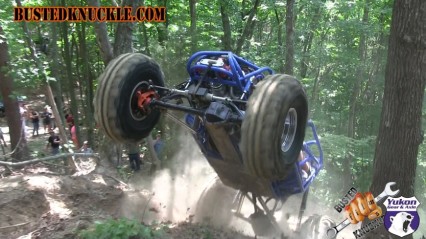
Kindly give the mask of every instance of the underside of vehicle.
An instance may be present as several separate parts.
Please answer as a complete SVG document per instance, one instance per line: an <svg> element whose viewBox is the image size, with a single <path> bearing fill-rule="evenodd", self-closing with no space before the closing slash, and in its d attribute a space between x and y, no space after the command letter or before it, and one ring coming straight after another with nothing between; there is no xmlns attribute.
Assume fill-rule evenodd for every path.
<svg viewBox="0 0 426 239"><path fill-rule="evenodd" d="M268 67L260 67L230 52L220 51L201 51L190 57L186 66L190 78L173 88L165 87L164 76L158 64L152 59L142 54L132 53L122 55L111 61L101 76L94 103L96 120L107 136L118 142L136 143L148 136L162 114L169 116L191 132L201 150L223 184L239 191L233 200L237 215L244 200L248 199L254 206L252 222L254 232L261 236L265 230L264 222L269 222L270 228L279 228L273 215L279 203L284 203L289 196L295 194L303 194L299 214L300 219L306 206L308 188L323 166L323 157L321 147L314 124L308 117L308 105L304 89L298 80L291 76L282 74L276 74ZM304 141L306 128L311 130L312 140ZM186 113L183 118L171 113L175 111ZM270 207L270 200L277 201ZM309 170L302 169L309 164Z"/></svg>

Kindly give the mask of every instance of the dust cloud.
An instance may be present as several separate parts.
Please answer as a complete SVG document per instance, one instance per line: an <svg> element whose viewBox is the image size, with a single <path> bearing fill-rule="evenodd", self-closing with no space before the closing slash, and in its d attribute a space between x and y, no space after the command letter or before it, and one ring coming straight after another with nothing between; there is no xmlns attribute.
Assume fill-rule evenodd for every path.
<svg viewBox="0 0 426 239"><path fill-rule="evenodd" d="M249 200L245 199L239 217L232 213L238 191L221 184L216 174L202 154L198 146L190 134L184 132L179 135L178 143L181 150L168 162L166 167L158 170L149 177L145 171L135 175L131 182L133 190L127 192L121 204L121 215L148 223L169 221L174 222L189 221L206 223L221 228L229 228L250 236L254 236L254 231L250 222L250 215L254 212L253 207ZM313 233L305 232L311 228L302 227L303 236L294 233L298 220L298 214L302 199L302 194L289 196L281 209L273 214L281 230L290 238L312 238L306 235ZM306 209L302 219L302 223L307 221L311 215L328 215L334 222L339 223L345 219L344 215L324 206L318 199L309 195ZM337 239L344 239L353 238L352 232L358 228L351 225L337 235Z"/></svg>
<svg viewBox="0 0 426 239"><path fill-rule="evenodd" d="M131 184L134 190L127 193L127 195L122 207L122 215L141 220L147 223L155 221L168 221L177 222L192 219L196 204L204 188L214 179L216 174L202 154L198 146L190 135L184 132L179 135L177 142L181 150L172 158L167 161L167 165L158 170L152 175L147 175L149 172L142 172L134 175ZM147 162L143 167L151 167Z"/></svg>

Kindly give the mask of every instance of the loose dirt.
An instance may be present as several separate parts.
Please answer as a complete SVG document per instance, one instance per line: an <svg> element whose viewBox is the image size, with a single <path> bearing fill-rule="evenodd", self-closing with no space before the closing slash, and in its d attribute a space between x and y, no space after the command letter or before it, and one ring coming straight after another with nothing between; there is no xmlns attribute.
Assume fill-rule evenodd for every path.
<svg viewBox="0 0 426 239"><path fill-rule="evenodd" d="M211 238L253 238L228 229L193 223L196 202L208 177L215 177L213 172L203 160L193 160L193 155L183 151L170 161L177 162L150 173L151 164L146 161L141 171L134 173L127 182L123 182L118 172L111 163L93 158L76 158L79 170L75 175L66 175L61 162L38 163L13 171L11 175L5 176L6 168L0 166L0 239L25 238L53 238L76 238L79 231L87 228L95 222L113 218L127 217L148 224L156 222L168 224L167 238L203 238L207 235ZM29 138L30 143L43 148L47 135ZM8 128L1 125L4 133L9 144ZM27 133L32 130L28 126Z"/></svg>
<svg viewBox="0 0 426 239"><path fill-rule="evenodd" d="M248 221L254 208L248 202L243 205L241 217L234 217L231 211L232 202L237 193L235 190L221 186L215 187L217 183L216 175L196 147L187 147L196 143L187 135L181 134L179 141L183 149L152 174L150 161L145 161L141 171L136 172L127 180L122 179L117 169L109 162L92 158L77 158L79 172L73 175L66 175L60 161L34 164L13 171L12 175L0 177L0 239L10 239L14 238L25 239L47 239L76 238L79 231L86 229L96 221L124 217L136 220L146 224L160 222L168 224L167 238L219 238L255 238L252 228ZM275 214L280 225L285 225L284 230L295 230L297 209L300 205L300 198L296 196L289 199L285 206L286 214L279 212ZM41 136L29 139L36 145L43 146L47 136ZM323 212L317 208L315 203L309 202L307 210L310 214ZM4 175L6 169L0 166L0 175ZM8 129L1 124L3 131L7 134ZM290 238L301 238L290 233ZM128 166L126 160L122 166Z"/></svg>

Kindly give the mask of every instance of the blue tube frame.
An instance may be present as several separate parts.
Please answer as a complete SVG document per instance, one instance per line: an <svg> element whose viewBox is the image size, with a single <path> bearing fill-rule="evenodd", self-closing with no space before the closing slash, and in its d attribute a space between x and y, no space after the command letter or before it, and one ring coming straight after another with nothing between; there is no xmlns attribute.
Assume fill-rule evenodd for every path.
<svg viewBox="0 0 426 239"><path fill-rule="evenodd" d="M234 87L239 91L243 93L242 99L246 99L248 98L247 94L254 83L249 79L253 77L259 78L263 78L267 74L274 74L274 72L271 68L267 67L259 67L252 63L228 51L201 51L192 55L189 59L186 67L188 72L190 76L190 83L193 81L203 80L202 75L197 75L196 72L197 70L206 71L209 67L208 65L198 64L199 61L203 59L208 59L212 57L217 57L226 56L228 59L230 67L230 71L227 70L221 67L211 66L211 70L216 73L216 78L211 78L207 77L203 79L207 81L207 82L218 83ZM247 74L244 73L240 66L241 65L246 65L255 70Z"/></svg>
<svg viewBox="0 0 426 239"><path fill-rule="evenodd" d="M285 197L289 195L303 192L307 190L309 186L313 181L323 167L323 153L321 145L317 133L316 128L312 120L308 120L307 126L311 128L313 135L314 140L307 141L303 143L302 149L304 153L305 157L302 161L297 161L295 166L293 170L286 178L281 180L277 180L271 183L271 186L277 197L280 198ZM303 179L302 174L302 167L305 163L309 163L311 167L311 174L305 179ZM311 147L317 147L319 154L318 156L314 154Z"/></svg>
<svg viewBox="0 0 426 239"><path fill-rule="evenodd" d="M210 83L218 83L230 86L242 93L242 100L248 99L250 90L254 83L250 79L255 76L259 80L264 78L268 74L274 74L274 71L268 67L259 67L252 63L228 51L201 51L192 55L189 59L186 67L190 77L188 84L197 83L201 80ZM292 194L305 192L323 167L323 151L317 133L316 128L312 120L308 120L307 127L311 128L313 135L313 139L304 142L302 147L305 157L301 162L297 161L293 171L284 179L271 181L271 186L275 194L279 198L287 197ZM195 135L198 143L203 152L206 156L220 160L221 156L216 152L209 150L206 144L206 132L203 125L200 124ZM222 56L227 58L229 63L230 69L228 70L222 67L205 65L198 63L203 59L210 59L215 60ZM311 173L305 180L302 176L302 166L308 162L311 166ZM187 115L186 122L190 127L193 127L192 123L194 119L192 115ZM247 74L242 71L241 64L251 68L253 71ZM214 78L209 77L204 74L210 68L215 74ZM310 147L317 147L319 155L315 155Z"/></svg>

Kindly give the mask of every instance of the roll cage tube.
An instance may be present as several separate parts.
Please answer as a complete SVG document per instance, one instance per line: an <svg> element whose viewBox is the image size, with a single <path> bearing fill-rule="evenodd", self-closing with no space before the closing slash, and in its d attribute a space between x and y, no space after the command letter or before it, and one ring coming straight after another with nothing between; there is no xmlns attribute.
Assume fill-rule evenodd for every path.
<svg viewBox="0 0 426 239"><path fill-rule="evenodd" d="M212 79L210 78L206 80L235 87L241 92L243 93L241 99L247 99L247 94L254 83L249 79L253 77L258 77L263 78L265 73L274 74L274 72L271 68L267 67L259 67L248 61L228 51L202 51L194 54L189 58L187 65L187 71L191 77L190 82L193 81L203 80L201 76L195 73L200 70L204 71L209 69L215 72L217 79ZM202 59L206 59L213 57L221 57L226 55L230 68L229 70L216 66L210 65L196 64ZM253 69L253 71L249 73L245 74L242 70L241 65L245 65ZM228 80L227 77L231 78L233 81Z"/></svg>

